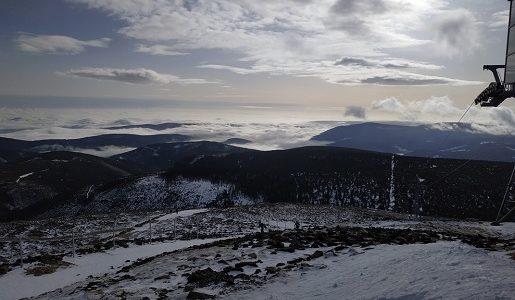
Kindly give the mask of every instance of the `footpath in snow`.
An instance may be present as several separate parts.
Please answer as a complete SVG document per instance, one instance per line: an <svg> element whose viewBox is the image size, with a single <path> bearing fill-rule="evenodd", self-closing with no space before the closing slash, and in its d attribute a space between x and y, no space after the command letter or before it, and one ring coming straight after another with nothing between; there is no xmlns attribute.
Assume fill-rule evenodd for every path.
<svg viewBox="0 0 515 300"><path fill-rule="evenodd" d="M158 222L169 220L172 220L179 217L187 217L191 216L195 214L202 213L209 211L209 209L193 209L189 210L186 210L180 211L177 213L170 213L162 216L156 219L157 223Z"/></svg>
<svg viewBox="0 0 515 300"><path fill-rule="evenodd" d="M151 257L166 252L178 250L197 245L205 244L221 239L204 239L200 240L181 240L156 244L152 244L137 246L126 248L119 248L100 253L96 253L74 258L65 258L64 261L74 264L66 268L62 268L53 273L39 276L25 275L24 271L20 268L14 270L0 277L0 299L16 299L34 296L66 286L85 279L89 276L95 276L110 272L114 272L120 268L131 263L140 258L144 258ZM131 260L128 264L127 260Z"/></svg>
<svg viewBox="0 0 515 300"><path fill-rule="evenodd" d="M18 268L0 277L0 299L15 299L34 296L86 279L89 276L95 276L114 271L138 259L154 256L163 253L183 249L192 246L209 243L220 239L197 239L193 240L182 240L137 246L135 245L128 248L118 248L104 252L94 253L73 258L67 256L62 260L73 264L68 267L59 269L54 273L38 276L26 275L24 270ZM198 209L194 210L188 210L167 214L160 217L153 222L159 222L171 220L180 217L188 217L198 213L206 212L209 209Z"/></svg>

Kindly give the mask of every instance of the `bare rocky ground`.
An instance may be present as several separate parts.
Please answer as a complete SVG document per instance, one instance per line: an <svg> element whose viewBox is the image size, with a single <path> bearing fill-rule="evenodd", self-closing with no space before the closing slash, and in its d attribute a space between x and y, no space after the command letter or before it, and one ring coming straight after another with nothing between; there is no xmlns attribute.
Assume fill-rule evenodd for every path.
<svg viewBox="0 0 515 300"><path fill-rule="evenodd" d="M325 270L335 257L350 257L375 251L384 245L424 245L442 242L456 242L489 252L502 253L507 257L515 255L515 226L492 227L485 222L448 220L433 218L424 218L381 211L356 209L347 209L324 206L278 205L221 208L178 217L169 212L154 212L149 216L152 221L152 239L154 243L179 239L195 239L238 236L234 238L138 260L110 273L90 278L37 297L43 299L186 299L205 299L215 297L231 297L275 282L279 278L304 274L316 274ZM71 255L69 247L64 242L56 243L50 240L38 240L33 244L28 240L26 261L45 267L42 271L67 268L54 260ZM1 224L0 233L5 237L16 237L19 233L40 232L43 239L69 233L72 220L65 220ZM125 229L115 234L117 247L130 247L149 241L148 215L124 214L117 217ZM77 249L78 255L104 251L112 247L112 233L108 232L99 238L82 240ZM98 231L113 223L112 216L91 216L74 222L83 224L82 231L84 236ZM17 268L18 262L8 256L10 244L6 243L2 249L2 259L6 268ZM258 222L266 223L267 227L264 233L258 233ZM294 221L300 222L300 229L294 229ZM44 249L45 255L40 254Z"/></svg>

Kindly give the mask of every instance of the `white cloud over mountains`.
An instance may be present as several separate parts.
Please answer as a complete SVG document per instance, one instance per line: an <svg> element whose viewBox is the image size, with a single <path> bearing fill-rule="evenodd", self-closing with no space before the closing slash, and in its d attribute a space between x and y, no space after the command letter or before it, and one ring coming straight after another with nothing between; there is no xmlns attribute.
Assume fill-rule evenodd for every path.
<svg viewBox="0 0 515 300"><path fill-rule="evenodd" d="M159 73L153 70L143 68L129 69L103 68L82 68L78 69L73 69L63 72L59 72L60 75L88 78L100 80L106 80L117 81L134 84L168 84L172 83L183 84L200 84L215 83L202 79L195 79L181 78L175 75Z"/></svg>
<svg viewBox="0 0 515 300"><path fill-rule="evenodd" d="M26 33L20 33L15 40L19 49L26 52L41 54L57 54L74 55L83 52L88 47L97 47L104 48L108 46L111 40L110 38L103 38L92 40L87 40L85 41L66 36L58 35L38 35Z"/></svg>
<svg viewBox="0 0 515 300"><path fill-rule="evenodd" d="M244 75L259 73L317 78L333 83L352 84L405 85L474 84L478 82L441 77L426 73L443 67L395 57L390 54L391 50L419 46L445 47L445 55L454 54L453 50L466 45L477 46L477 34L473 35L476 24L473 14L463 8L459 12L459 19L442 19L433 40L427 38L433 33L427 22L446 14L454 15L456 10L450 10L448 0L375 0L371 1L353 0L304 0L264 1L244 0L239 1L219 0L160 0L154 1L132 0L69 0L73 2L86 4L89 8L100 9L123 21L126 25L119 30L122 35L146 43L160 43L156 46L138 46L137 51L161 55L176 55L199 49L216 49L225 51L235 57L234 63L220 63L213 58L199 66L203 68L221 69ZM351 64L349 58L355 60Z"/></svg>
<svg viewBox="0 0 515 300"><path fill-rule="evenodd" d="M372 102L370 106L365 107L357 106L350 106L345 109L344 116L356 119L375 121L382 121L380 120L430 123L439 122L456 122L463 116L462 122L467 123L471 123L476 130L493 134L515 134L515 112L510 108L505 106L485 108L474 106L464 115L466 109L457 107L453 101L447 96L442 97L431 97L426 99L410 101L402 101L394 97L390 97Z"/></svg>
<svg viewBox="0 0 515 300"><path fill-rule="evenodd" d="M412 121L420 120L426 118L436 118L441 119L438 121L448 120L452 120L462 114L463 110L456 107L453 102L447 97L431 97L427 99L414 101L409 101L403 102L393 97L382 99L383 100L374 101L370 108L373 111L377 111L396 114L400 117L400 119Z"/></svg>

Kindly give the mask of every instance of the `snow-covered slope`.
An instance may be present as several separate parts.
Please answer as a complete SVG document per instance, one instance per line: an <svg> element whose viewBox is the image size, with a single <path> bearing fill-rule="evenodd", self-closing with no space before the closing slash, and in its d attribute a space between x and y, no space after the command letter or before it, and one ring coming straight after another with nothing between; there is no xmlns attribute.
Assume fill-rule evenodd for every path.
<svg viewBox="0 0 515 300"><path fill-rule="evenodd" d="M350 300L361 299L513 299L515 292L513 281L515 277L515 262L503 253L493 253L457 242L439 242L431 244L395 245L381 245L367 251L350 252L320 260L323 265L308 271L279 276L266 285L250 290L243 290L221 298L226 299L291 299L299 300L320 299L335 300L346 299Z"/></svg>
<svg viewBox="0 0 515 300"><path fill-rule="evenodd" d="M154 256L165 252L169 252L197 245L209 243L220 239L206 239L202 240L180 240L176 241L152 244L148 244L126 248L119 248L100 253L94 253L74 258L70 257L64 260L72 264L70 267L60 269L54 273L38 276L26 275L23 270L19 268L0 277L0 299L16 299L35 296L47 292L84 280L89 276L96 276L114 272L136 260Z"/></svg>
<svg viewBox="0 0 515 300"><path fill-rule="evenodd" d="M113 211L125 211L136 210L140 211L162 209L183 209L216 206L245 205L257 202L240 192L235 191L234 185L221 182L213 182L203 179L188 179L181 177L169 180L159 175L150 175L97 192L82 209L88 212L95 212L99 213Z"/></svg>

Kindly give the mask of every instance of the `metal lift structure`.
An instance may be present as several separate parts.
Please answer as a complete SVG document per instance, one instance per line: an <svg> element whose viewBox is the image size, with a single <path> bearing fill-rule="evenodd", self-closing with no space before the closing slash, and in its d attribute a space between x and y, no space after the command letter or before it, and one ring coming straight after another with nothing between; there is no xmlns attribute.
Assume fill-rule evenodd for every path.
<svg viewBox="0 0 515 300"><path fill-rule="evenodd" d="M483 107L497 107L505 100L509 98L515 98L515 19L514 4L513 0L508 0L510 7L506 52L504 65L484 65L482 69L492 71L495 81L490 83L488 87L478 95L474 103ZM515 170L515 164L510 177L509 182L504 194L496 219L491 225L498 225L509 217L515 210L515 201L511 200L511 198L507 198ZM503 81L499 75L499 69L504 69Z"/></svg>

